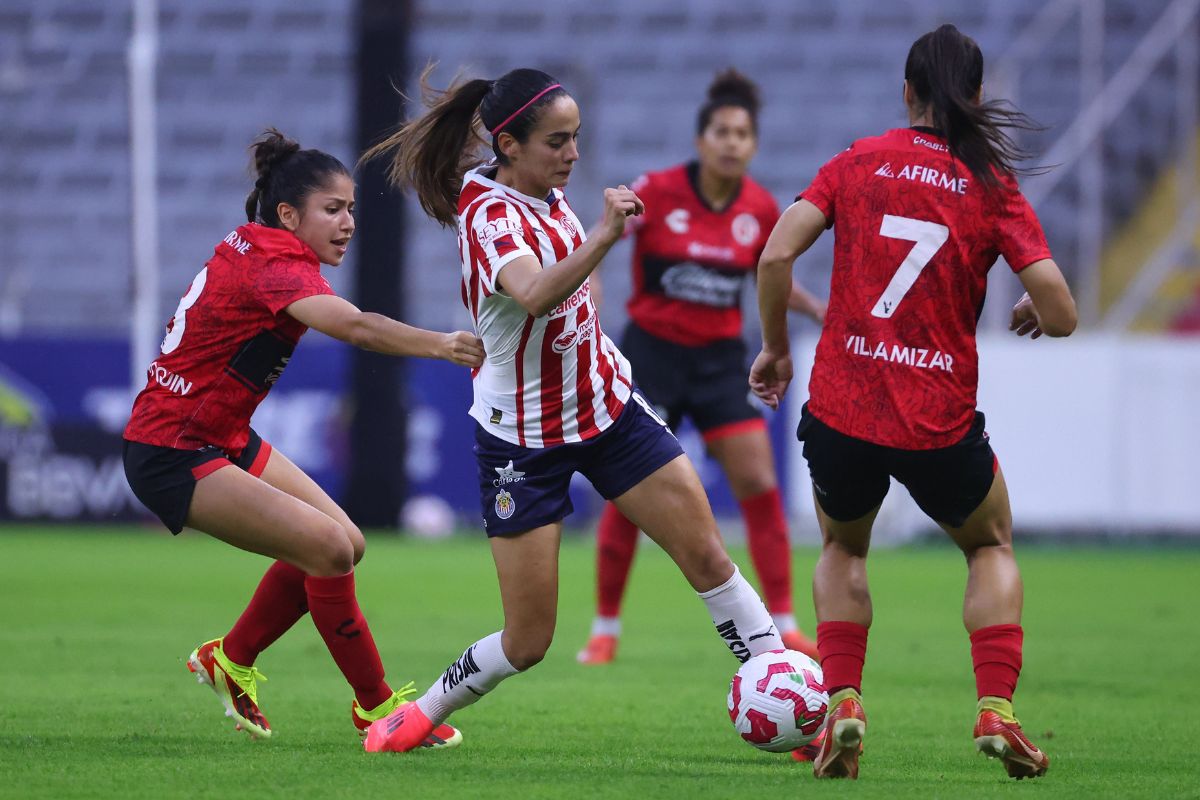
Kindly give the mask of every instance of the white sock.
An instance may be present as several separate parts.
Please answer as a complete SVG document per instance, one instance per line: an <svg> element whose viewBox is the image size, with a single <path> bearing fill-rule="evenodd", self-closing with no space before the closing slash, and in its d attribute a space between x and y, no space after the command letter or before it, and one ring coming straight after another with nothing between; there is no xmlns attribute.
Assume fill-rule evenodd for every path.
<svg viewBox="0 0 1200 800"><path fill-rule="evenodd" d="M613 617L596 616L593 621L591 631L591 636L602 636L600 635L619 637L621 633L621 622L619 618Z"/></svg>
<svg viewBox="0 0 1200 800"><path fill-rule="evenodd" d="M492 690L503 680L519 672L507 659L501 644L501 632L496 632L471 645L416 702L421 711L437 726L455 711L470 705Z"/></svg>
<svg viewBox="0 0 1200 800"><path fill-rule="evenodd" d="M735 564L734 573L726 582L715 588L698 594L707 607L717 631L738 661L744 662L754 655L772 650L783 649L783 643L775 626L761 599L753 588L743 577Z"/></svg>
<svg viewBox="0 0 1200 800"><path fill-rule="evenodd" d="M792 613L772 613L771 617L778 631L782 635L794 631L798 629L798 625L794 616Z"/></svg>

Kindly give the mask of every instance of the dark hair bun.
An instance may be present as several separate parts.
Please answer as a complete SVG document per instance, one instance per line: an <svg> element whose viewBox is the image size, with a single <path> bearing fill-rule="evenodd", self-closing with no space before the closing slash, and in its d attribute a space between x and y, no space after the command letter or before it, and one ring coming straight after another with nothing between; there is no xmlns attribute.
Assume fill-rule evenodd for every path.
<svg viewBox="0 0 1200 800"><path fill-rule="evenodd" d="M761 105L758 87L754 82L734 68L730 67L718 73L708 88L707 95L708 102L715 104L723 102L733 101L738 105L745 107L751 112L752 116L756 115Z"/></svg>
<svg viewBox="0 0 1200 800"><path fill-rule="evenodd" d="M288 138L276 128L271 127L266 129L263 133L251 146L253 161L253 168L259 180L263 179L280 163L300 150L299 143Z"/></svg>

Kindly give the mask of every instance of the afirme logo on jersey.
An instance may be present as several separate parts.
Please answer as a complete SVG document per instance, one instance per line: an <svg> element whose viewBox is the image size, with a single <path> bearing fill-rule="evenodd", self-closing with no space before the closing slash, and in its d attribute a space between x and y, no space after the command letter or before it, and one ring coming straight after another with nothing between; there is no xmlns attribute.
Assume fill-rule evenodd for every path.
<svg viewBox="0 0 1200 800"><path fill-rule="evenodd" d="M921 165L905 165L898 173L894 173L891 163L887 162L880 167L874 174L880 177L908 180L931 185L934 187L965 196L969 181L966 177L956 177L932 168Z"/></svg>
<svg viewBox="0 0 1200 800"><path fill-rule="evenodd" d="M229 233L223 241L229 245L241 255L246 255L252 247L251 243L243 239L236 230Z"/></svg>

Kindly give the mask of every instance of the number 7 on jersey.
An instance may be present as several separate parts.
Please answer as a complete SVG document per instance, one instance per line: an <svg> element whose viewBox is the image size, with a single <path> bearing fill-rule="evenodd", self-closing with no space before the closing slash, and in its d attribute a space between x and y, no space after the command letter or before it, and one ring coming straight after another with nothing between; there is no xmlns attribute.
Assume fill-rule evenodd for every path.
<svg viewBox="0 0 1200 800"><path fill-rule="evenodd" d="M922 271L949 237L949 228L940 224L892 215L884 215L880 229L881 236L915 242L914 245L900 265L871 311L872 316L880 318L890 318L903 298L910 290Z"/></svg>

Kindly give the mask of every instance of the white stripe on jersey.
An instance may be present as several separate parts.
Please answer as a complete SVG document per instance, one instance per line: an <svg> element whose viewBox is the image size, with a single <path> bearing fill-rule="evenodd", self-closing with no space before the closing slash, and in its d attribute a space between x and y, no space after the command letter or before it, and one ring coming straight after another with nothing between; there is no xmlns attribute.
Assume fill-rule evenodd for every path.
<svg viewBox="0 0 1200 800"><path fill-rule="evenodd" d="M517 302L497 289L496 277L505 265L521 256L534 256L544 268L550 268L584 243L583 228L560 190L553 190L549 203L519 193L487 177L494 164L467 173L460 197L459 242L462 267L462 297L487 352L485 363L473 376L474 401L470 413L489 433L511 443L534 449L593 438L613 423L631 395L631 370L628 362L601 329L588 281L549 314L534 319Z"/></svg>

